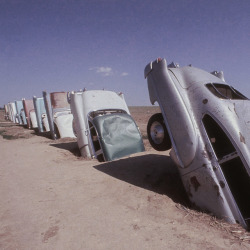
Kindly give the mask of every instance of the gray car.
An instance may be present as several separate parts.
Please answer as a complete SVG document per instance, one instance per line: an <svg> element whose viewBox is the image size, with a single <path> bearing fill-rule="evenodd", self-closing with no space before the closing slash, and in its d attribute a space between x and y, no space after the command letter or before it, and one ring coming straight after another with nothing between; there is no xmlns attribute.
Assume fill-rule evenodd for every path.
<svg viewBox="0 0 250 250"><path fill-rule="evenodd" d="M161 109L161 113L153 115L149 120L147 130L150 143L158 151L171 149L170 156L177 165L185 188L191 202L200 209L211 212L215 215L232 223L239 223L246 228L250 228L250 111L250 100L225 82L223 72L214 72L210 73L192 66L180 67L176 64L167 65L166 59L157 58L157 60L148 64L144 72L147 79L150 100L153 105L157 101Z"/></svg>

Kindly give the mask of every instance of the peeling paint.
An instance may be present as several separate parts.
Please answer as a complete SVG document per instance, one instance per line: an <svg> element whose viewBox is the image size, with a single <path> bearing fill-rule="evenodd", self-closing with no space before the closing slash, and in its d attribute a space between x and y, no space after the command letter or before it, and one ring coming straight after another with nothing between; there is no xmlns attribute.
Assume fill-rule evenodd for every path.
<svg viewBox="0 0 250 250"><path fill-rule="evenodd" d="M208 99L203 99L203 104L207 104L208 103Z"/></svg>
<svg viewBox="0 0 250 250"><path fill-rule="evenodd" d="M179 169L183 183L191 202L201 207L203 211L207 209L215 215L224 218L229 222L234 223L237 221L245 228L250 229L249 216L250 218L249 199L250 195L249 172L249 147L250 139L249 135L250 127L250 100L247 98L225 82L222 73L212 73L201 71L195 68L178 67L168 66L166 59L158 60L148 64L145 68L144 75L147 80L150 99L152 104L157 101L165 118L168 131L171 135L174 154L170 157L176 162L177 156L183 164ZM192 161L187 161L186 166L183 160L187 159L189 155L189 151L192 152ZM215 96L213 97L207 93L207 89ZM213 77L217 76L221 81ZM186 140L184 136L188 135ZM234 208L238 206L238 210Z"/></svg>
<svg viewBox="0 0 250 250"><path fill-rule="evenodd" d="M222 181L219 182L219 183L222 189L223 188L225 187L225 183Z"/></svg>
<svg viewBox="0 0 250 250"><path fill-rule="evenodd" d="M235 104L234 102L234 111L237 117L239 118L239 117L236 111Z"/></svg>
<svg viewBox="0 0 250 250"><path fill-rule="evenodd" d="M202 156L205 158L211 159L212 157L212 155L210 151L209 151L205 148L202 152Z"/></svg>
<svg viewBox="0 0 250 250"><path fill-rule="evenodd" d="M246 144L245 141L245 137L240 133L242 132L239 132L240 138L240 142L241 142L245 144Z"/></svg>

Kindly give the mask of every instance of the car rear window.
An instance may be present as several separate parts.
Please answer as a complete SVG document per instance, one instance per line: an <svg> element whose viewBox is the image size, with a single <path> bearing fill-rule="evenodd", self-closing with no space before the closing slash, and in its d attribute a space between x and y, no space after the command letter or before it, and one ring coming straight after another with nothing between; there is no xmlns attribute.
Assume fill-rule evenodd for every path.
<svg viewBox="0 0 250 250"><path fill-rule="evenodd" d="M208 83L210 84L206 84L206 86L210 92L214 94L216 96L222 99L234 99L243 100L247 100L248 98L246 97L238 91L232 87L228 85L224 84L212 83Z"/></svg>

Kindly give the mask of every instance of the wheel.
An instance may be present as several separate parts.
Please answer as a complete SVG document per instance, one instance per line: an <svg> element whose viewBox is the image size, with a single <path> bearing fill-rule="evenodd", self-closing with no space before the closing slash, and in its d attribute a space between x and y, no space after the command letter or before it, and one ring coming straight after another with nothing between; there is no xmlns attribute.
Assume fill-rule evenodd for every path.
<svg viewBox="0 0 250 250"><path fill-rule="evenodd" d="M171 141L167 130L165 124L163 117L161 113L158 113L151 116L148 122L147 129L148 140L153 148L158 151L162 151L169 150L171 147Z"/></svg>

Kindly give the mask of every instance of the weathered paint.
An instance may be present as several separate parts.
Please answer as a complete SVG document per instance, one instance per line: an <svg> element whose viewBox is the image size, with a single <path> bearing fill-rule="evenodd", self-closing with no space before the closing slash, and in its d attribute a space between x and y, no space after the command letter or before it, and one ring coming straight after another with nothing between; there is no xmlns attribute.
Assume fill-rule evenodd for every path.
<svg viewBox="0 0 250 250"><path fill-rule="evenodd" d="M47 120L47 118L46 111L44 103L44 98L41 97L39 98L35 96L34 95L33 100L36 115L37 123L37 124L39 132L44 132L44 127L43 122L45 122L43 118L45 115Z"/></svg>
<svg viewBox="0 0 250 250"><path fill-rule="evenodd" d="M30 111L35 109L34 108L33 100L30 100L22 99L24 110L27 123L27 126L30 130L32 126L30 116Z"/></svg>
<svg viewBox="0 0 250 250"><path fill-rule="evenodd" d="M250 135L249 131L250 127L250 101L245 98L235 99L222 99L211 92L205 85L212 83L220 85L226 85L223 73L209 73L193 67L168 67L165 59L159 59L146 66L144 74L147 79L150 99L152 104L158 102L162 112L173 146L170 155L177 165L187 192L190 198L191 202L203 209L214 213L216 216L225 218L228 222L234 222L238 221L242 226L246 227L250 225L246 215L249 217L250 197ZM221 159L216 155L213 147L216 143L215 138L209 138L203 120L206 117L210 117L220 128L228 139L231 146L235 152L230 152ZM244 181L244 185L249 188L245 188L245 199L236 197L241 195L243 186L237 187L233 180L233 172L230 172L230 178L224 176L229 175L227 165L222 170L222 166L232 162L240 162L241 169L237 165L237 175L243 173Z"/></svg>
<svg viewBox="0 0 250 250"><path fill-rule="evenodd" d="M89 114L94 111L107 110L119 110L130 115L128 107L125 101L124 96L122 93L117 94L117 93L111 91L101 90L89 90L91 91L72 92L70 95L70 102L71 108L74 118L75 128L77 135L77 140L80 151L83 157L97 157L94 149L92 140L90 135L89 126Z"/></svg>
<svg viewBox="0 0 250 250"><path fill-rule="evenodd" d="M68 102L67 93L68 92L53 92L48 95L44 90L43 94L44 102L47 116L51 134L52 139L57 139L56 131L56 127L57 127L59 134L60 138L69 137L75 138L75 136L73 132L73 116L71 113L70 106Z"/></svg>
<svg viewBox="0 0 250 250"><path fill-rule="evenodd" d="M50 95L51 105L53 109L58 109L62 108L67 109L65 108L70 108L70 105L67 100L67 92L54 92L50 93Z"/></svg>

